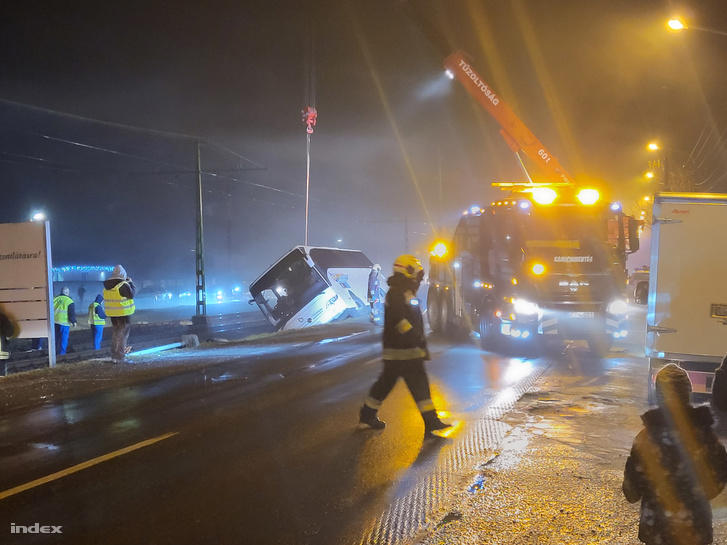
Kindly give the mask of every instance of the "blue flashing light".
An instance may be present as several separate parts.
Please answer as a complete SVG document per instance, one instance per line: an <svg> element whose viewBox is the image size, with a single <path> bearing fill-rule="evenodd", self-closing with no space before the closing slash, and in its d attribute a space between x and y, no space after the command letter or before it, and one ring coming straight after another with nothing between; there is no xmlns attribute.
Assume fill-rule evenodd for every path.
<svg viewBox="0 0 727 545"><path fill-rule="evenodd" d="M69 265L65 266L55 267L54 266L53 271L58 272L113 272L114 268L113 266L97 265Z"/></svg>
<svg viewBox="0 0 727 545"><path fill-rule="evenodd" d="M236 286L233 288L233 292L238 293L241 291L241 287L240 286Z"/></svg>
<svg viewBox="0 0 727 545"><path fill-rule="evenodd" d="M481 288L483 285L481 281L477 280L476 279L473 283L473 287L476 288Z"/></svg>
<svg viewBox="0 0 727 545"><path fill-rule="evenodd" d="M410 305L416 307L420 306L419 305L419 300L416 298L412 298L410 301Z"/></svg>
<svg viewBox="0 0 727 545"><path fill-rule="evenodd" d="M615 202L610 205L610 209L615 212L621 210L621 203L619 202Z"/></svg>
<svg viewBox="0 0 727 545"><path fill-rule="evenodd" d="M481 213L481 209L480 206L476 205L472 205L469 210L469 213L473 215L478 215Z"/></svg>
<svg viewBox="0 0 727 545"><path fill-rule="evenodd" d="M532 205L530 201L526 200L521 200L518 205L520 209L525 210L529 209L531 206Z"/></svg>

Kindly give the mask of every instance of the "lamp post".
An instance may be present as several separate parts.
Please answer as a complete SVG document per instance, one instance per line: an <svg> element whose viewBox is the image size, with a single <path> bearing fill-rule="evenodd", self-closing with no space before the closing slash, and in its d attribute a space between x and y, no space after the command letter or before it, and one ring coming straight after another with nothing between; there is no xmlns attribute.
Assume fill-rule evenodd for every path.
<svg viewBox="0 0 727 545"><path fill-rule="evenodd" d="M667 21L666 25L668 29L672 32L680 32L686 30L692 30L705 32L713 34L727 36L727 32L719 30L706 27L702 27L689 25L689 26L685 23L684 19L680 17L673 17Z"/></svg>
<svg viewBox="0 0 727 545"><path fill-rule="evenodd" d="M302 112L302 117L303 121L306 125L306 194L305 217L305 232L304 245L308 246L309 220L309 200L310 178L310 150L311 136L314 132L314 128L317 122L317 111L315 107L309 106Z"/></svg>
<svg viewBox="0 0 727 545"><path fill-rule="evenodd" d="M669 190L669 178L668 161L666 151L657 141L650 141L646 146L647 150L652 153L661 152L661 157L654 160L649 160L649 170L643 175L649 180L653 180L656 176L656 171L661 170L662 172L661 184L664 190Z"/></svg>
<svg viewBox="0 0 727 545"><path fill-rule="evenodd" d="M47 218L46 214L42 211L36 211L31 214L30 221L37 222L42 222L46 220Z"/></svg>

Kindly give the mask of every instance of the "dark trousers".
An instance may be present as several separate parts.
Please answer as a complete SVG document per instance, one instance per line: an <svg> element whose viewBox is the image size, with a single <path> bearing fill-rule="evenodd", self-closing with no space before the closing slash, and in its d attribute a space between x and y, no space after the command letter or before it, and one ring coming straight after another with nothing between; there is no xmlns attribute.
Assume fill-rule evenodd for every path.
<svg viewBox="0 0 727 545"><path fill-rule="evenodd" d="M101 346L102 339L104 326L102 325L91 325L91 332L92 342L94 350L99 350Z"/></svg>
<svg viewBox="0 0 727 545"><path fill-rule="evenodd" d="M55 323L55 330L56 353L61 355L66 354L67 350L70 330L70 326L66 325L62 325Z"/></svg>
<svg viewBox="0 0 727 545"><path fill-rule="evenodd" d="M117 360L123 360L126 354L126 350L130 329L130 316L123 316L121 317L111 317L112 327L112 334L111 351L112 359Z"/></svg>
<svg viewBox="0 0 727 545"><path fill-rule="evenodd" d="M424 368L424 359L402 360L398 361L384 360L382 371L377 380L371 388L366 402L372 409L376 409L392 390L400 377L404 379L408 388L422 413L433 410L428 377Z"/></svg>

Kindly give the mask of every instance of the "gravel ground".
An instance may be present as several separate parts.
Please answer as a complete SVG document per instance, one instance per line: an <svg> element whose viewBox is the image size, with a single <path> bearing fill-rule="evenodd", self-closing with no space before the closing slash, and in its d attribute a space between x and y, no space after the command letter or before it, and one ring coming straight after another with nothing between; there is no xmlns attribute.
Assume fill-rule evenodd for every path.
<svg viewBox="0 0 727 545"><path fill-rule="evenodd" d="M503 420L512 428L494 457L474 470L465 481L468 485L454 498L450 512L416 540L422 545L449 544L565 544L637 544L639 504L628 504L621 493L623 470L633 439L641 426L640 416L647 408L644 398L646 367L643 357L610 358L586 368L576 363L552 368ZM723 493L713 502L715 543L727 543L727 493ZM723 442L727 436L720 430Z"/></svg>

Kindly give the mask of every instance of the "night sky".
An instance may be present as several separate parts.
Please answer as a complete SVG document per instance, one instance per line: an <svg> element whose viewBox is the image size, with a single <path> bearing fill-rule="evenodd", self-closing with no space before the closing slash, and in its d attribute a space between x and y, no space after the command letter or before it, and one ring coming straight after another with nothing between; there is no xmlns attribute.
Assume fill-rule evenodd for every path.
<svg viewBox="0 0 727 545"><path fill-rule="evenodd" d="M523 179L517 163L498 133L499 127L473 102L459 84L443 79L441 51L396 1L362 0L345 2L4 2L0 8L0 211L0 222L23 221L35 207L46 210L52 222L55 263L124 263L134 278L193 280L195 139L141 132L21 107L10 101L95 119L198 137L230 149L247 161L216 146L202 145L202 168L219 176L204 176L208 285L253 279L273 260L304 239L305 131L299 111L310 102L319 109L319 122L312 140L311 243L359 248L388 269L391 259L406 250L423 254L435 231L451 231L462 209L492 200L491 180ZM629 207L650 189L641 177L647 166L646 142L656 137L666 146L670 164L688 171L701 190L727 191L727 161L723 139L727 126L726 73L727 37L694 30L672 35L664 29L667 17L683 13L692 25L727 30L727 13L722 2L673 2L604 0L414 1L410 7L444 38L444 49L466 49L479 72L578 180L601 184Z"/></svg>

